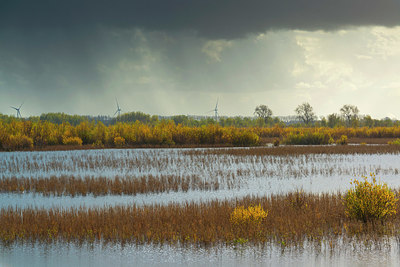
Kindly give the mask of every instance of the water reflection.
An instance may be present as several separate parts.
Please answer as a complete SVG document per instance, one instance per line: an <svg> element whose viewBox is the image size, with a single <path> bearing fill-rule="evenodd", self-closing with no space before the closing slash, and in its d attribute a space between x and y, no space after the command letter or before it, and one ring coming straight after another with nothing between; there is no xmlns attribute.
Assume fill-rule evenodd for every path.
<svg viewBox="0 0 400 267"><path fill-rule="evenodd" d="M378 248L368 248L352 243L344 244L337 249L332 250L325 246L316 247L311 245L301 249L297 248L289 248L283 249L278 246L270 244L263 246L218 246L207 248L192 246L166 245L143 245L85 244L81 245L73 244L15 244L8 247L0 246L0 266L94 266L98 267L105 266L203 266L207 265L216 266L337 266L396 266L400 261L399 247L394 239L390 239L383 245Z"/></svg>

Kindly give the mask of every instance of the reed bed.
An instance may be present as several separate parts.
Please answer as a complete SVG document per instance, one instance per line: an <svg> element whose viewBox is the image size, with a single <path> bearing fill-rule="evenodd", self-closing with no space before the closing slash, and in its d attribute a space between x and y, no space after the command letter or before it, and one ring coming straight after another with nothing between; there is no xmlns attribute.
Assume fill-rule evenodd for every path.
<svg viewBox="0 0 400 267"><path fill-rule="evenodd" d="M242 148L229 149L229 148L198 150L188 150L181 153L188 155L224 155L247 156L259 156L270 155L275 156L296 155L319 154L339 154L343 155L354 154L400 154L400 146L396 145L378 144L376 145L351 145L343 146L339 145L311 146L290 146L268 147Z"/></svg>
<svg viewBox="0 0 400 267"><path fill-rule="evenodd" d="M400 154L400 146L392 145L381 145L337 146L285 146L277 147L222 149L213 149L159 150L155 149L147 150L131 150L79 151L79 153L65 152L30 152L22 154L5 154L0 160L0 173L21 173L26 172L30 174L37 172L42 172L59 174L61 172L72 173L93 171L94 172L113 170L117 172L134 172L145 175L155 170L159 173L163 173L168 170L174 170L174 173L183 170L187 173L188 168L198 170L218 167L217 164L231 166L236 164L254 162L254 159L262 164L273 163L281 156L290 161L293 157L305 155L311 160L317 159L317 155L326 156L335 155L374 154L378 155L385 154Z"/></svg>
<svg viewBox="0 0 400 267"><path fill-rule="evenodd" d="M333 178L343 181L373 172L378 176L387 176L392 177L400 173L398 162L398 146L383 146L285 146L273 148L229 149L169 149L85 151L51 152L5 153L0 159L0 191L17 193L32 192L55 195L107 195L156 193L195 190L221 190L255 188L256 184L265 184L270 181L308 178L320 181L325 178Z"/></svg>
<svg viewBox="0 0 400 267"><path fill-rule="evenodd" d="M0 179L0 193L39 193L48 196L85 196L92 193L94 196L111 195L130 195L167 192L171 191L176 192L180 191L185 192L189 190L219 190L219 184L217 179L210 182L204 181L195 175L183 177L182 176L164 175L155 176L151 175L143 177L135 177L110 179L105 177L93 177L77 178L73 176L65 176L36 179L28 178L16 178L16 177Z"/></svg>
<svg viewBox="0 0 400 267"><path fill-rule="evenodd" d="M398 233L400 225L400 217L399 213L385 221L371 221L366 223L346 217L341 194L308 194L299 191L281 195L274 195L267 197L247 197L242 199L196 203L142 206L120 206L97 208L70 208L66 209L58 208L47 209L33 208L22 209L9 207L0 210L0 239L2 243L23 242L91 242L170 243L208 245L226 243L224 244L250 243L257 244L269 242L273 242L283 246L300 245L304 242L321 242L321 240L330 240L330 246L335 246L335 242L340 239L359 239L366 242L379 240L386 237L395 237ZM247 207L251 205L259 205L269 214L255 227L233 225L229 218L235 207L242 206Z"/></svg>
<svg viewBox="0 0 400 267"><path fill-rule="evenodd" d="M394 140L394 138L374 137L376 138L370 137L348 137L348 143L351 144L374 144L387 145L388 143L389 142ZM277 140L278 140L280 144L282 140L277 137L260 137L260 143L261 145L268 144L272 144ZM337 137L340 138L340 136Z"/></svg>
<svg viewBox="0 0 400 267"><path fill-rule="evenodd" d="M95 196L114 195L129 195L134 196L138 194L151 194L175 192L202 191L210 191L244 189L248 188L260 182L264 184L277 178L281 180L325 177L327 180L330 177L335 177L339 183L343 183L339 177L355 177L357 172L365 175L371 172L371 168L361 166L346 168L345 166L341 169L333 166L321 165L323 166L313 165L306 167L298 167L298 164L303 164L301 160L285 159L276 159L274 166L279 166L275 169L267 166L252 170L251 167L234 170L220 171L216 172L214 176L204 177L205 174L179 175L160 174L158 175L130 176L110 178L102 176L98 177L88 176L83 177L70 175L55 176L36 178L16 177L16 176L0 178L0 193L8 193L21 194L28 193L41 194L44 196L82 196L91 195ZM375 168L374 171L380 175L396 175L400 173L399 168L387 167L389 168ZM308 160L303 158L303 162Z"/></svg>

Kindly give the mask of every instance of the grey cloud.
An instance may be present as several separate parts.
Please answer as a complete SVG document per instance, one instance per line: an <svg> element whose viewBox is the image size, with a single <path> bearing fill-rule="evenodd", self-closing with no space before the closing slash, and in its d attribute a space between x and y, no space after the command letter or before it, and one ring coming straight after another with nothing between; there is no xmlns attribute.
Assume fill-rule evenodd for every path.
<svg viewBox="0 0 400 267"><path fill-rule="evenodd" d="M46 88L56 89L56 84L59 85L62 79L66 85L73 81L67 81L72 78L76 81L85 81L98 79L95 72L92 71L97 52L95 40L87 43L93 37L78 31L74 33L57 31L40 30L29 32L22 34L14 30L5 30L0 33L0 78L4 81L15 81L13 77L10 73L22 75L28 83L30 87L37 87L46 90Z"/></svg>
<svg viewBox="0 0 400 267"><path fill-rule="evenodd" d="M0 0L0 94L9 98L13 95L17 103L22 92L37 96L41 103L51 102L51 99L60 99L65 102L76 103L79 98L82 102L80 110L86 111L94 96L113 99L118 93L129 92L134 97L139 93L153 90L176 91L239 92L244 89L252 92L293 87L293 80L283 78L293 67L294 62L303 62L301 49L292 37L280 42L283 33L275 30L295 29L306 30L335 30L348 27L374 25L391 26L400 25L400 0L203 0L85 0ZM276 39L268 40L259 49L247 35L267 32L271 35L279 34ZM60 109L58 104L53 110Z"/></svg>
<svg viewBox="0 0 400 267"><path fill-rule="evenodd" d="M250 33L264 32L271 29L332 30L349 26L379 25L386 26L394 26L400 24L400 4L398 0L257 0L143 0L121 0L117 1L101 0L92 0L80 1L76 0L62 1L3 0L0 5L0 27L5 28L9 27L27 31L38 29L70 29L77 30L101 26L123 28L139 27L147 30L164 31L195 31L201 36L212 39L231 39L245 36Z"/></svg>

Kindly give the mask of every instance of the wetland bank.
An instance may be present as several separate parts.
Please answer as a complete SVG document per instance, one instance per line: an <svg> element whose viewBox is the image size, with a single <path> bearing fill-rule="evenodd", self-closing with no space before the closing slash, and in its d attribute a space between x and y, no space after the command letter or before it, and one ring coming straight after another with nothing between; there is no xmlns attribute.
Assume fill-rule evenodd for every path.
<svg viewBox="0 0 400 267"><path fill-rule="evenodd" d="M390 262L397 260L398 232L400 217L397 213L383 222L363 222L346 217L342 198L353 179L374 173L392 188L400 188L399 169L399 150L397 146L380 145L331 146L290 146L245 148L125 149L11 152L1 152L0 206L1 210L0 223L1 252L6 263L16 263L15 255L22 251L37 259L37 265L57 261L66 263L66 257L77 256L80 264L89 262L81 253L96 255L121 254L121 263L134 262L140 265L150 262L154 265L162 264L215 263L227 266L233 260L247 264L268 263L284 264L293 263L304 265L308 262L358 264L374 262L371 258L380 253ZM236 227L229 217L236 207L258 206L268 213L259 225ZM90 263L102 264L103 255L95 259L90 256ZM155 255L176 255L155 259ZM65 248L69 253L59 253Z"/></svg>

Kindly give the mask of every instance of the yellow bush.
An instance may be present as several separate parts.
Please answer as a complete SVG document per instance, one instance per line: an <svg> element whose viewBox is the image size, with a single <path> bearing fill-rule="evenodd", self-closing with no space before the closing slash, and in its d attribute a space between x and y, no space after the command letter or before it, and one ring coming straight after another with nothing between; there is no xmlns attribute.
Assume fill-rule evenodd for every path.
<svg viewBox="0 0 400 267"><path fill-rule="evenodd" d="M245 129L247 130L237 130L232 132L232 144L236 146L254 146L258 145L259 141L259 136L253 132L250 132L252 131Z"/></svg>
<svg viewBox="0 0 400 267"><path fill-rule="evenodd" d="M396 214L396 203L398 200L392 190L388 188L387 183L379 184L376 181L375 174L371 173L372 182L368 181L366 176L363 177L364 181L359 182L356 178L352 183L355 187L347 191L346 195L344 197L345 212L348 217L359 219L365 222L375 219L382 219L392 215Z"/></svg>
<svg viewBox="0 0 400 267"><path fill-rule="evenodd" d="M328 144L334 144L335 142L333 138L331 136L328 141Z"/></svg>
<svg viewBox="0 0 400 267"><path fill-rule="evenodd" d="M114 138L114 143L116 147L123 147L125 144L125 139L122 137L118 136Z"/></svg>
<svg viewBox="0 0 400 267"><path fill-rule="evenodd" d="M339 139L335 142L340 145L347 145L348 143L348 137L345 135L343 135L339 138L341 139Z"/></svg>
<svg viewBox="0 0 400 267"><path fill-rule="evenodd" d="M260 224L263 219L267 217L268 213L264 211L262 207L259 205L257 206L249 206L248 208L244 208L244 206L240 206L235 208L233 212L231 214L230 219L231 223L235 225L252 224Z"/></svg>
<svg viewBox="0 0 400 267"><path fill-rule="evenodd" d="M81 146L82 144L82 139L78 137L63 137L63 143L64 145L68 145Z"/></svg>

